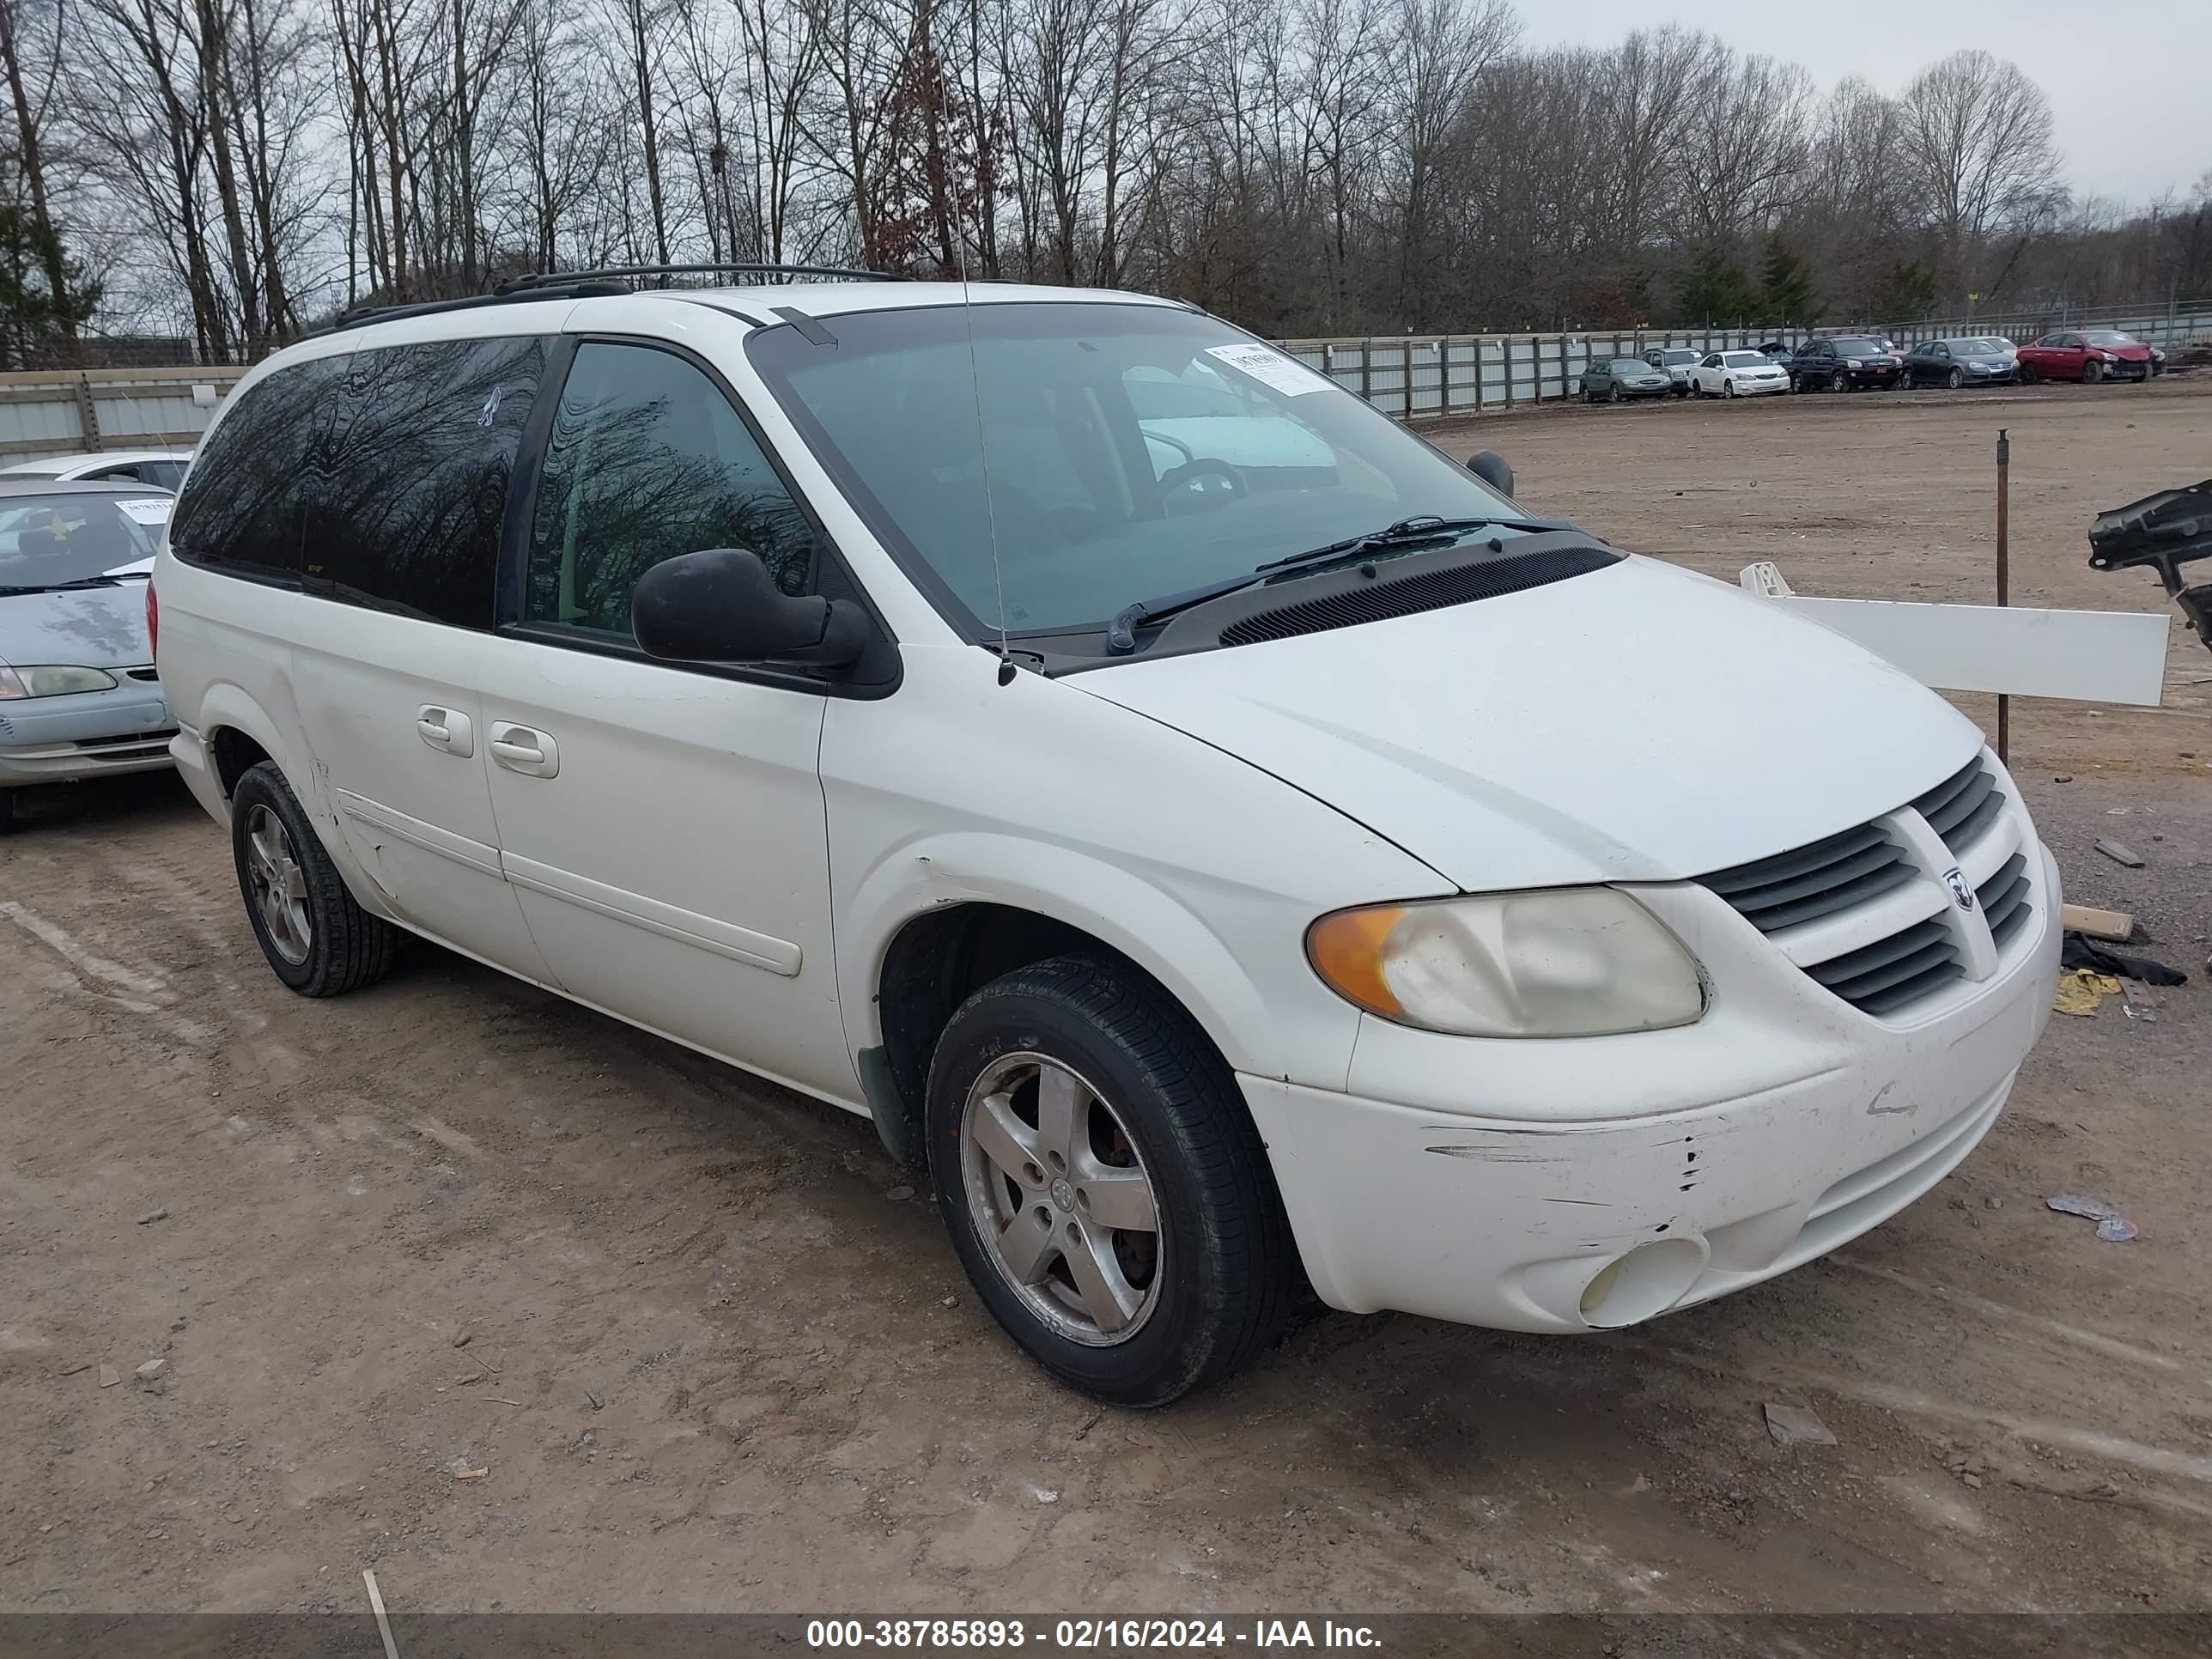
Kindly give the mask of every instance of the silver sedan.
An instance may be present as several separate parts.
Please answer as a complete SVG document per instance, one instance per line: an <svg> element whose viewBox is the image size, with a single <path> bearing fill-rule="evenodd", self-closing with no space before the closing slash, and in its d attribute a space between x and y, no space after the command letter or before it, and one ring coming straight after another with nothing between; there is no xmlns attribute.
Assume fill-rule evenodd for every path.
<svg viewBox="0 0 2212 1659"><path fill-rule="evenodd" d="M25 787L168 767L175 726L155 674L146 611L147 571L173 501L167 492L145 484L82 483L31 478L0 478L0 833L15 824L20 793Z"/></svg>

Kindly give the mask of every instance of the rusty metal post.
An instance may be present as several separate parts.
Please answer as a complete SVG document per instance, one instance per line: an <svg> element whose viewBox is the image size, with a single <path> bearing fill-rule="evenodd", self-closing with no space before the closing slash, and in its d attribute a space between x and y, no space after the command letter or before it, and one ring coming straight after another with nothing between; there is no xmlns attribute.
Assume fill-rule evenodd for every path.
<svg viewBox="0 0 2212 1659"><path fill-rule="evenodd" d="M2009 446L2008 428L1999 428L1996 449L1996 603L2001 607L2008 606L2008 494ZM1997 751L2002 763L2008 764L2009 696L2000 692L1997 701Z"/></svg>

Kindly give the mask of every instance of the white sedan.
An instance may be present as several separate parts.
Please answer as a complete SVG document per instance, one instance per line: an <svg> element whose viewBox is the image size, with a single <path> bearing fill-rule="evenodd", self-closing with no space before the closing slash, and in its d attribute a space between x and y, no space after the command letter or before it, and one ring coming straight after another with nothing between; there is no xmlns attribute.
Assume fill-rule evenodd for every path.
<svg viewBox="0 0 2212 1659"><path fill-rule="evenodd" d="M1693 389L1699 397L1723 396L1732 398L1790 392L1790 383L1787 370L1779 363L1757 350L1738 349L1710 353L1690 372Z"/></svg>
<svg viewBox="0 0 2212 1659"><path fill-rule="evenodd" d="M134 451L110 451L52 456L0 467L0 477L127 483L142 483L174 492L180 485L192 452L189 447Z"/></svg>

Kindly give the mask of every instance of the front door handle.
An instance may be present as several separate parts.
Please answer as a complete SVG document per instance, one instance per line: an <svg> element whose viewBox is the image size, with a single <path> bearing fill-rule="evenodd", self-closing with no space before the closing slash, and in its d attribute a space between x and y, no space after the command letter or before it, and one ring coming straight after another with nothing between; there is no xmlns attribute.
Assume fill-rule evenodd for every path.
<svg viewBox="0 0 2212 1659"><path fill-rule="evenodd" d="M550 778L556 775L560 761L556 740L546 732L511 721L494 720L489 726L489 750L496 763L506 769L527 776Z"/></svg>
<svg viewBox="0 0 2212 1659"><path fill-rule="evenodd" d="M461 758L473 756L473 726L468 715L459 710L437 705L424 705L419 708L415 726L421 739L430 747Z"/></svg>

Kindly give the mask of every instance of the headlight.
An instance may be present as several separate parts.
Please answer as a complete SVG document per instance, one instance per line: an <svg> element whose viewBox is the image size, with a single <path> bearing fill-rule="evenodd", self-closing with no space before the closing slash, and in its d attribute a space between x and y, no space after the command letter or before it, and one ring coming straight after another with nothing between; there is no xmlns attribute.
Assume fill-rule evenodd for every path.
<svg viewBox="0 0 2212 1659"><path fill-rule="evenodd" d="M112 674L96 668L72 666L43 665L11 668L0 665L0 699L32 698L112 689L118 683Z"/></svg>
<svg viewBox="0 0 2212 1659"><path fill-rule="evenodd" d="M2118 361L2117 354L2108 351L2103 351L2099 354L2102 360L2107 362L2115 362Z"/></svg>
<svg viewBox="0 0 2212 1659"><path fill-rule="evenodd" d="M1497 1037L1596 1036L1676 1026L1696 1021L1704 1011L1704 990L1698 965L1681 943L1633 898L1609 887L1528 891L1340 911L1318 920L1307 932L1309 960L1322 981L1358 1006L1394 1022L1445 1033Z"/></svg>
<svg viewBox="0 0 2212 1659"><path fill-rule="evenodd" d="M1863 366L1861 359L1856 358L1847 358L1845 362L1845 366L1850 368L1856 369Z"/></svg>

